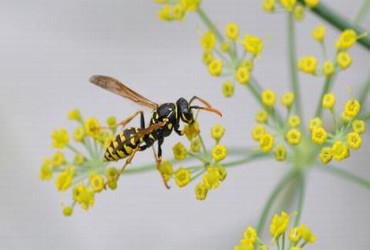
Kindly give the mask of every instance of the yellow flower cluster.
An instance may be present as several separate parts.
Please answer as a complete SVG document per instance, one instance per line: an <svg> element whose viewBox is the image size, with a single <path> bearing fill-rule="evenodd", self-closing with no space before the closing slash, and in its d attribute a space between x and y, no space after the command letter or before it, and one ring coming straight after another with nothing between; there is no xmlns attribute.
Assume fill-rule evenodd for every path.
<svg viewBox="0 0 370 250"><path fill-rule="evenodd" d="M262 3L262 9L267 12L273 13L274 12L278 9L284 9L285 11L292 12L295 19L295 20L299 21L303 20L303 19L305 15L305 7L311 8L315 8L319 3L319 0L306 0L304 1L304 5L300 3L296 0L263 0Z"/></svg>
<svg viewBox="0 0 370 250"><path fill-rule="evenodd" d="M284 246L285 240L285 234L287 234L291 245L291 250L298 250L302 249L307 243L311 244L316 241L316 237L306 225L302 224L295 227L288 229L290 222L291 215L290 215L285 212L281 212L280 214L275 214L272 219L270 225L270 233L272 240L280 250L280 246ZM243 237L240 241L239 245L234 247L234 250L251 250L255 249L266 250L268 249L267 244L264 243L259 237L256 230L252 227L248 227L243 233Z"/></svg>
<svg viewBox="0 0 370 250"><path fill-rule="evenodd" d="M54 130L51 135L52 143L52 147L58 150L50 157L45 157L41 166L39 177L42 180L51 180L55 174L55 182L56 189L61 192L71 190L72 205L64 207L63 212L67 217L73 213L73 209L76 204L80 205L82 209L87 210L95 203L95 193L101 192L105 187L105 183L108 183L108 187L113 189L116 185L112 178L112 171L107 171L106 165L103 161L104 143L112 137L115 131L116 122L114 117L107 118L107 124L111 129L107 131L102 130L99 122L96 118L92 117L84 119L78 109L68 112L68 120L76 121L78 125L70 136L67 130L63 128L58 130ZM66 155L70 156L72 152L72 159L67 159ZM113 168L116 174L119 172Z"/></svg>
<svg viewBox="0 0 370 250"><path fill-rule="evenodd" d="M201 3L201 0L155 0L155 2L160 4L164 6L159 10L158 14L158 18L164 21L176 21L183 20L188 12L191 11L196 11Z"/></svg>

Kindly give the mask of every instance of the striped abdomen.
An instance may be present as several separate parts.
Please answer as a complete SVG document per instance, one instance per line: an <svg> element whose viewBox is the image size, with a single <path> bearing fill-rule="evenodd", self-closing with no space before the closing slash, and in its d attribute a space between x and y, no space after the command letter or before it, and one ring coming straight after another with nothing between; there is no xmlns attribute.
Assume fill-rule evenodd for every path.
<svg viewBox="0 0 370 250"><path fill-rule="evenodd" d="M143 137L134 139L136 138L134 136L138 133L140 129L132 127L124 130L116 136L116 138L111 141L109 145L106 149L104 156L104 161L116 161L120 159L123 159L132 154L132 151L138 147L143 141Z"/></svg>

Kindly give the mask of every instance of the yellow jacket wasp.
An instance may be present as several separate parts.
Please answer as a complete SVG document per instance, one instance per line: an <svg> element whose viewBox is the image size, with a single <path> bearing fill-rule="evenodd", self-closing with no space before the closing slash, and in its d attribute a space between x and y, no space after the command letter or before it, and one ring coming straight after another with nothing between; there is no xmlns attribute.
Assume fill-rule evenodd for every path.
<svg viewBox="0 0 370 250"><path fill-rule="evenodd" d="M90 82L102 88L131 100L145 107L150 108L153 112L149 126L146 127L144 117L143 111L137 111L119 123L123 128L133 119L140 114L140 128L136 127L126 128L115 137L106 149L104 156L104 161L118 161L116 160L127 158L126 162L119 172L117 180L125 168L132 160L137 151L142 151L153 145L155 141L159 142L157 154L153 148L158 170L161 162L162 151L161 146L165 137L169 136L173 130L179 135L183 135L183 131L179 129L180 125L180 120L185 123L190 124L194 123L193 109L210 111L222 116L221 112L214 108L206 101L196 96L192 97L189 102L185 99L181 97L174 103L166 103L159 105L146 98L129 88L119 81L108 76L97 75L90 77ZM196 99L206 106L204 107L193 105L192 104ZM165 186L169 188L167 184L162 175Z"/></svg>

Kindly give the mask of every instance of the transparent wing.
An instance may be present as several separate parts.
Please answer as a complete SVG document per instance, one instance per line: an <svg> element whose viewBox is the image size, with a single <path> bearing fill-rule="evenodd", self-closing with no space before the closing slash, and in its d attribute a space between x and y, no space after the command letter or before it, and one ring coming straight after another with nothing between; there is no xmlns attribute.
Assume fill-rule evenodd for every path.
<svg viewBox="0 0 370 250"><path fill-rule="evenodd" d="M107 76L97 75L95 75L90 78L90 82L104 89L128 99L138 104L149 108L153 110L158 108L158 104L148 99L134 91L119 81L111 77Z"/></svg>

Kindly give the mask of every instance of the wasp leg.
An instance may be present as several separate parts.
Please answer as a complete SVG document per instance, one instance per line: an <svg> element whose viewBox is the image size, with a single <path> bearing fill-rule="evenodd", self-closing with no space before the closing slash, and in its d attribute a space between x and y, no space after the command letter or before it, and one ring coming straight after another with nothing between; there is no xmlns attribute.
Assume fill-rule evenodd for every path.
<svg viewBox="0 0 370 250"><path fill-rule="evenodd" d="M115 127L122 126L123 129L129 122L130 122L138 115L140 114L140 125L142 129L145 128L145 123L143 111L138 111L134 113L130 115L130 116L118 123L117 124Z"/></svg>
<svg viewBox="0 0 370 250"><path fill-rule="evenodd" d="M170 189L170 187L167 182L164 175L160 170L160 166L162 161L161 155L162 157L162 152L161 145L163 142L163 138L160 138L158 141L158 155L155 151L154 146L153 147L152 146L154 155L156 162L156 167L157 169L160 173L164 184L167 189Z"/></svg>
<svg viewBox="0 0 370 250"><path fill-rule="evenodd" d="M175 124L174 130L178 135L183 136L184 135L184 131L179 129L179 124L177 124L176 126Z"/></svg>

